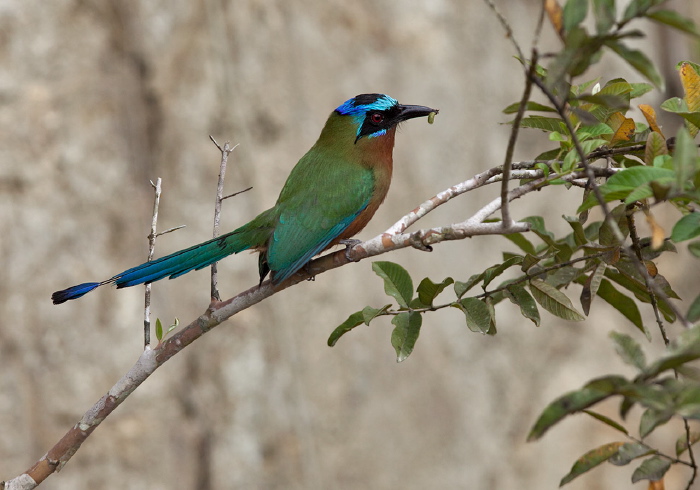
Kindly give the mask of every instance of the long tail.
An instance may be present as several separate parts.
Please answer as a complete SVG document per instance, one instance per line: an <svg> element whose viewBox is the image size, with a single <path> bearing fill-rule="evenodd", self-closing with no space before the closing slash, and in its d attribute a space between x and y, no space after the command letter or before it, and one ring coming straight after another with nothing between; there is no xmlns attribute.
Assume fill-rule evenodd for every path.
<svg viewBox="0 0 700 490"><path fill-rule="evenodd" d="M70 300L79 298L100 286L105 284L116 283L117 289L157 281L166 277L173 279L193 270L199 270L216 262L231 254L235 254L254 247L258 245L260 229L250 230L246 225L232 232L152 261L144 263L120 273L107 280L100 282L83 283L52 294L53 304L60 304Z"/></svg>

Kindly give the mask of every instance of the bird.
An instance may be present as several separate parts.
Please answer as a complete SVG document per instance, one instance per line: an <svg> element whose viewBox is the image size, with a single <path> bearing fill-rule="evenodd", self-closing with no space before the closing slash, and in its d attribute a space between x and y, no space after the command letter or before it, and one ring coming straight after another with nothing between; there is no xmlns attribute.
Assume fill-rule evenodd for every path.
<svg viewBox="0 0 700 490"><path fill-rule="evenodd" d="M386 197L392 176L393 152L397 125L410 119L428 116L431 123L438 110L418 105L403 105L389 95L373 93L358 95L346 101L331 112L317 141L292 169L273 207L263 212L246 224L229 233L126 270L104 281L80 284L51 294L54 305L79 298L105 284L115 284L118 289L153 282L168 277L172 279L213 264L230 255L249 250L259 252L258 266L261 284L269 273L272 285L276 286L292 276L315 256L336 245L345 243L366 226Z"/></svg>

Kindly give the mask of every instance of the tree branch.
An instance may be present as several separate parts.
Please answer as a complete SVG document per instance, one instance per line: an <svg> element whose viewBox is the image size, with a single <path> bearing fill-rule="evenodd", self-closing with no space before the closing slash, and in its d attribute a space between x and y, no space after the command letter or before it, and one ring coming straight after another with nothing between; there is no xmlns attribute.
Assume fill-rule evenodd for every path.
<svg viewBox="0 0 700 490"><path fill-rule="evenodd" d="M87 411L76 425L69 430L52 449L23 474L5 482L5 490L29 489L34 488L54 472L59 471L70 459L99 424L104 420L144 381L164 363L207 332L236 314L287 288L320 274L347 264L349 260L344 249L324 255L317 259L280 285L273 287L268 280L224 301L212 301L204 313L185 327L153 348L148 345L132 368L92 407ZM484 220L500 209L502 202L500 196L487 204L468 219L452 225L403 233L405 229L435 208L464 193L503 178L503 167L495 167L441 192L403 217L383 233L354 247L350 253L350 258L355 261L407 247L423 248L448 240L457 240L479 235L504 234L528 231L530 224L514 222L508 225L499 222L485 223ZM528 176L541 176L508 192L508 202L541 188L556 178L569 182L579 179L585 174L581 171L562 176L554 175L544 178L540 170L530 170ZM518 163L519 170L509 175L511 179L521 179L525 165ZM596 169L602 175L610 175L612 169Z"/></svg>

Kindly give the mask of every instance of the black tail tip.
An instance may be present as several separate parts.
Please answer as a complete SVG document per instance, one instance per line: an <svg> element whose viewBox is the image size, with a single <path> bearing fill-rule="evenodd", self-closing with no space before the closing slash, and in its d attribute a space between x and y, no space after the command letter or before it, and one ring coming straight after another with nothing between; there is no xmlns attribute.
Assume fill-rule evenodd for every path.
<svg viewBox="0 0 700 490"><path fill-rule="evenodd" d="M91 282L93 283L85 283L77 285L61 291L54 292L52 295L52 300L55 305L61 304L67 301L79 298L98 287L100 283Z"/></svg>

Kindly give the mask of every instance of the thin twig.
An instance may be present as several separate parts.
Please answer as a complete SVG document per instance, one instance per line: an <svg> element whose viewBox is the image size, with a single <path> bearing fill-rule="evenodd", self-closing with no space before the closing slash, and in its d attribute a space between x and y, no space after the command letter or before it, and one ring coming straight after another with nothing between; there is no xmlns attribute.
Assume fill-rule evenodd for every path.
<svg viewBox="0 0 700 490"><path fill-rule="evenodd" d="M252 189L253 187L251 186L247 188L240 191L235 192L231 194L225 196L221 198L222 201L229 198L234 197L238 195L248 191Z"/></svg>
<svg viewBox="0 0 700 490"><path fill-rule="evenodd" d="M150 182L154 190L154 200L150 233L148 237L149 248L147 261L151 261L154 255L156 239L158 235L156 231L157 227L158 214L161 191L162 178L158 177L156 183ZM148 349L150 345L150 329L151 325L150 318L151 292L151 283L145 283L144 311L144 349Z"/></svg>
<svg viewBox="0 0 700 490"><path fill-rule="evenodd" d="M228 156L237 145L232 148L227 140L222 148L210 134L210 139L217 147L221 153L220 169L217 186L214 211L213 239L219 236L219 232L221 209L223 198L223 192ZM217 264L216 262L211 265L211 282L210 295L213 300L219 301L221 300L217 285L218 281Z"/></svg>
<svg viewBox="0 0 700 490"><path fill-rule="evenodd" d="M503 169L501 191L501 211L502 221L505 226L511 223L508 201L509 180L512 158L520 127L521 121L527 108L527 104L530 98L532 83L532 79L534 75L537 62L537 51L533 49L533 54L528 71L525 75L525 87L517 113L513 122L506 153Z"/></svg>
<svg viewBox="0 0 700 490"><path fill-rule="evenodd" d="M626 209L626 218L633 250L638 260L643 262L643 258L641 250L641 246L637 232L634 216L632 209ZM645 277L645 283L657 324L661 333L664 344L668 347L670 341L666 332L663 320L660 313L656 296L653 290L652 290Z"/></svg>
<svg viewBox="0 0 700 490"><path fill-rule="evenodd" d="M524 58L523 53L519 45L514 37L512 29L506 19L501 13L496 6L491 0L484 0L494 13L501 24L503 28L506 32L506 36L510 39L517 53L520 60L524 63Z"/></svg>
<svg viewBox="0 0 700 490"><path fill-rule="evenodd" d="M690 490L697 476L698 468L692 447L691 433L689 423L686 417L683 418L686 438L687 448L692 470L692 474L690 479L686 487L686 490Z"/></svg>
<svg viewBox="0 0 700 490"><path fill-rule="evenodd" d="M173 227L161 232L156 233L156 237L160 237L161 236L178 230L186 227L186 225L178 225L180 226Z"/></svg>

